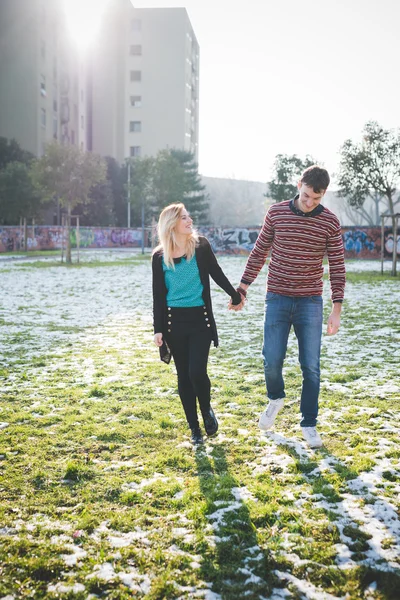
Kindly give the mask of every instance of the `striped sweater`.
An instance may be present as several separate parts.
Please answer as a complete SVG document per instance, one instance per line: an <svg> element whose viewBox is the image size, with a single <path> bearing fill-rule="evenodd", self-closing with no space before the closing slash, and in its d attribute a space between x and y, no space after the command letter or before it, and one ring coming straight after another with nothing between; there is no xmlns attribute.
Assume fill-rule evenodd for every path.
<svg viewBox="0 0 400 600"><path fill-rule="evenodd" d="M323 288L323 258L327 253L329 265L329 276L331 288L331 297L333 302L342 302L344 296L345 280L344 251L339 219L328 209L320 205L309 213L303 213L296 208L293 200L281 202L270 207L266 215L263 226L248 259L241 281L249 285L254 281L262 268L270 251L271 255L268 271L267 286L268 291L289 296L306 296L321 295Z"/></svg>

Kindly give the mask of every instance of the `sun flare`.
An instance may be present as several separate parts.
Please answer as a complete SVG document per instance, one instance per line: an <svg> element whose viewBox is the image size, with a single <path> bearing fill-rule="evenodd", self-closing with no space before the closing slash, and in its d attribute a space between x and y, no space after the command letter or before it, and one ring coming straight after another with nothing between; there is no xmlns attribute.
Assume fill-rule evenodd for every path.
<svg viewBox="0 0 400 600"><path fill-rule="evenodd" d="M86 50L94 40L99 30L102 17L107 4L111 0L64 0L64 5L67 27L71 36L80 50Z"/></svg>

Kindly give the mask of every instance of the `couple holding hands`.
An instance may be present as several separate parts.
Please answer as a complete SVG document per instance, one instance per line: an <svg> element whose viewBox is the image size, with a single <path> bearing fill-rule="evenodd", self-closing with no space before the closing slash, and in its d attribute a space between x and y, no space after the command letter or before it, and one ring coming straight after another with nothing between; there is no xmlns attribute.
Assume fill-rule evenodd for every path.
<svg viewBox="0 0 400 600"><path fill-rule="evenodd" d="M323 257L328 257L332 307L327 324L327 335L338 333L345 285L344 251L340 224L338 218L320 203L330 182L328 171L314 165L304 171L298 183L298 193L295 198L275 204L268 210L261 230L247 261L239 286L235 289L224 274L207 239L197 234L193 227L193 222L184 205L180 203L169 205L161 213L158 223L159 244L152 256L153 289L154 342L160 349L160 357L166 362L173 356L177 373L179 394L191 432L192 442L197 445L204 442L198 419L197 400L201 412L206 434L210 436L217 434L218 422L211 405L210 382L207 372L208 359L211 342L218 347L218 335L212 308L210 289L210 277L230 296L229 309L237 311L242 309L246 301L248 287L256 278L270 253L265 304L263 355L268 404L259 419L259 428L265 432L271 428L284 403L285 393L282 371L290 330L293 325L299 348L299 360L303 376L300 407L302 435L311 448L322 447L322 441L316 429L320 380L320 356L323 320Z"/></svg>

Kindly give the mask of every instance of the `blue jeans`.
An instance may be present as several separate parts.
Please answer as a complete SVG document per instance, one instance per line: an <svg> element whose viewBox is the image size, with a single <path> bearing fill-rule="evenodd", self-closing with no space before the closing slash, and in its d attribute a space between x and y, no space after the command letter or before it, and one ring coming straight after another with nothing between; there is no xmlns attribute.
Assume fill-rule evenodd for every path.
<svg viewBox="0 0 400 600"><path fill-rule="evenodd" d="M320 356L323 314L323 304L321 296L293 297L267 292L265 308L264 337L263 351L265 376L268 399L285 398L284 383L282 373L283 364L286 353L289 334L292 324L298 341L299 353L299 360L302 371L303 379L300 408L302 415L301 427L315 427L318 413L318 400L320 385Z"/></svg>

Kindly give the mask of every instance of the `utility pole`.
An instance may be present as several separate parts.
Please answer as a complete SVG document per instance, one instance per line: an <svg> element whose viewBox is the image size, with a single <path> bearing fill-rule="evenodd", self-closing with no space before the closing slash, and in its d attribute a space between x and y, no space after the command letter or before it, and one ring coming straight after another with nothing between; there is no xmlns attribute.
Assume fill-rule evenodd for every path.
<svg viewBox="0 0 400 600"><path fill-rule="evenodd" d="M131 194L130 185L131 181L130 162L128 159L127 166L127 227L130 228L131 216Z"/></svg>

